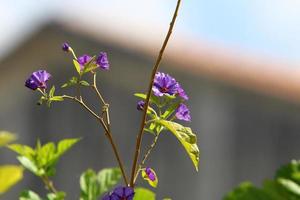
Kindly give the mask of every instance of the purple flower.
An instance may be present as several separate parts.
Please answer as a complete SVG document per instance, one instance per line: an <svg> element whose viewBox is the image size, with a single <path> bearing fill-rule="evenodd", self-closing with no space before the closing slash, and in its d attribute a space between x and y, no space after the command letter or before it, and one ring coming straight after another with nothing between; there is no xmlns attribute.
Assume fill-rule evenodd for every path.
<svg viewBox="0 0 300 200"><path fill-rule="evenodd" d="M68 43L66 42L65 41L62 45L62 50L66 52L68 52L70 47Z"/></svg>
<svg viewBox="0 0 300 200"><path fill-rule="evenodd" d="M179 84L178 93L178 95L184 99L184 100L188 100L189 99L185 92Z"/></svg>
<svg viewBox="0 0 300 200"><path fill-rule="evenodd" d="M156 176L155 173L150 169L152 168L147 167L145 170L145 172L148 177L151 181L155 181L156 180Z"/></svg>
<svg viewBox="0 0 300 200"><path fill-rule="evenodd" d="M190 112L188 108L185 104L181 103L176 110L176 114L175 115L177 119L187 121L191 121L191 119Z"/></svg>
<svg viewBox="0 0 300 200"><path fill-rule="evenodd" d="M138 102L137 105L137 110L141 111L144 110L145 102L142 100Z"/></svg>
<svg viewBox="0 0 300 200"><path fill-rule="evenodd" d="M103 200L132 200L134 196L134 192L133 188L129 187L119 187L115 188L111 193L105 195L102 199Z"/></svg>
<svg viewBox="0 0 300 200"><path fill-rule="evenodd" d="M83 69L85 64L89 62L90 61L92 57L86 54L83 55L77 58L77 61L80 65L82 71Z"/></svg>
<svg viewBox="0 0 300 200"><path fill-rule="evenodd" d="M46 82L51 78L51 74L44 70L39 70L34 72L33 72L29 78L25 81L25 86L33 90L37 90L35 89L40 88L42 89L47 88Z"/></svg>
<svg viewBox="0 0 300 200"><path fill-rule="evenodd" d="M154 84L153 85L152 90L155 96L160 96L160 97L167 94L172 95L178 95L187 101L188 97L185 93L185 92L180 85L174 78L167 74L161 72L157 72L155 76Z"/></svg>
<svg viewBox="0 0 300 200"><path fill-rule="evenodd" d="M97 58L96 61L97 65L99 65L102 69L107 70L108 70L110 66L109 63L107 55L108 54L104 52L100 52L100 53Z"/></svg>

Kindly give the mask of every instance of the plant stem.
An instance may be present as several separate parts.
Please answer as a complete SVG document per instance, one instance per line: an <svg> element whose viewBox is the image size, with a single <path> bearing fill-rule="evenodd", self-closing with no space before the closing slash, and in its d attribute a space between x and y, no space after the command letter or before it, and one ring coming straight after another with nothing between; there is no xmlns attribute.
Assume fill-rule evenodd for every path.
<svg viewBox="0 0 300 200"><path fill-rule="evenodd" d="M156 145L158 140L159 134L159 132L155 137L147 152L146 153L143 158L142 161L139 166L137 172L135 176L133 184L134 183L135 183L138 176L140 170L141 170L145 163L147 159Z"/></svg>
<svg viewBox="0 0 300 200"><path fill-rule="evenodd" d="M119 166L122 173L123 178L126 185L128 185L128 181L124 168L124 166L119 155L116 145L113 139L112 134L110 130L109 126L106 125L102 117L98 116L82 99L80 100L75 97L70 96L66 95L61 96L64 98L66 98L72 100L78 103L84 108L91 114L100 122L103 127L105 131L105 134L109 140L110 143L112 147Z"/></svg>
<svg viewBox="0 0 300 200"><path fill-rule="evenodd" d="M152 73L150 81L148 88L147 97L145 103L145 108L143 114L139 133L136 140L136 145L131 174L130 186L134 188L134 180L138 161L138 157L139 157L142 138L144 131L145 124L147 113L147 109L149 105L149 103L150 97L152 93L152 89L154 81L155 75L157 71L163 56L166 47L173 30L174 25L177 17L179 8L180 6L181 0L178 0L177 3L176 8L174 12L172 20L170 24L169 29L162 46L152 71Z"/></svg>
<svg viewBox="0 0 300 200"><path fill-rule="evenodd" d="M43 176L41 177L48 190L56 194L57 193L57 189L54 187L53 183L49 178L48 176Z"/></svg>

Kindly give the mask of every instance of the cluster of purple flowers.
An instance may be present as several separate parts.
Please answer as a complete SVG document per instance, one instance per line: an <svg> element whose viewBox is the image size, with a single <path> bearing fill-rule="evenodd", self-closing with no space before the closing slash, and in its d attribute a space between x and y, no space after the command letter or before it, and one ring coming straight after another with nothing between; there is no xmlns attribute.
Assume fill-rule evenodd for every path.
<svg viewBox="0 0 300 200"><path fill-rule="evenodd" d="M155 76L154 83L152 89L154 95L160 97L161 97L165 95L169 95L174 96L172 95L178 96L184 100L188 100L188 97L183 89L179 83L174 78L167 74L161 72L157 72ZM180 103L176 110L176 112L175 117L180 120L187 121L191 121L190 111L186 105L182 103ZM143 101L139 101L137 105L137 109L139 110L143 110L145 102Z"/></svg>
<svg viewBox="0 0 300 200"><path fill-rule="evenodd" d="M133 188L129 187L118 187L116 188L111 192L105 195L102 199L103 200L132 200L134 196L135 193L134 192Z"/></svg>
<svg viewBox="0 0 300 200"><path fill-rule="evenodd" d="M105 70L108 70L110 66L109 63L107 55L108 54L104 52L100 52L97 58L96 59L96 65ZM83 69L85 64L89 62L92 58L92 57L86 54L83 55L77 58L77 61L80 65L82 71ZM72 50L69 44L65 42L62 46L62 50L68 52Z"/></svg>

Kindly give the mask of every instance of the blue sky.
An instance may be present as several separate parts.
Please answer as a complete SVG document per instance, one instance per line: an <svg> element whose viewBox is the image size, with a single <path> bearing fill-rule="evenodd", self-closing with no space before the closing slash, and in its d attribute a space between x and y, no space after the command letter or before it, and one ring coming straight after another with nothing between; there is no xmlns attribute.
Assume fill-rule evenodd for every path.
<svg viewBox="0 0 300 200"><path fill-rule="evenodd" d="M296 62L300 61L300 0L189 0L183 1L181 14L176 28L181 32L185 32L202 41L218 46L235 49L241 49L248 53ZM162 26L168 23L175 5L175 0L153 0L149 1L139 0L112 0L108 1L92 0L88 1L72 0L54 0L50 1L42 0L38 2L34 0L19 1L17 0L0 0L1 4L0 13L0 25L4 31L0 35L0 45L9 48L13 47L25 35L35 30L38 24L41 24L48 19L55 16L64 17L64 13L92 10L95 15L100 12L105 13L109 16L113 16L115 21L120 21L125 20L129 23L142 24L158 24ZM0 53L5 53L3 48Z"/></svg>

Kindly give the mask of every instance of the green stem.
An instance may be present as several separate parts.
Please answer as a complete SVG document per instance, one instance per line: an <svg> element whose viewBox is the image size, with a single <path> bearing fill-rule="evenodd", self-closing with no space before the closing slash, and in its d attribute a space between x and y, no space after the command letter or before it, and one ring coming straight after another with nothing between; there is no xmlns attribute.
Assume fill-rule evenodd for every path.
<svg viewBox="0 0 300 200"><path fill-rule="evenodd" d="M134 179L134 183L135 183L140 171L144 165L149 156L156 145L158 140L159 134L159 133L155 136L154 140L147 151L142 160L142 161L139 166L136 174Z"/></svg>
<svg viewBox="0 0 300 200"><path fill-rule="evenodd" d="M41 177L47 189L52 192L56 194L58 192L56 188L54 187L53 183L49 178L48 176L43 176Z"/></svg>
<svg viewBox="0 0 300 200"><path fill-rule="evenodd" d="M160 64L166 47L173 30L174 25L177 17L179 8L180 6L181 0L178 0L177 3L169 29L165 39L161 48L158 56L152 71L152 73L150 81L148 88L147 97L145 103L145 108L144 110L139 133L136 140L136 145L131 174L130 186L134 188L134 180L139 157L142 138L144 132L145 124L147 113L147 109L149 105L149 103L150 97L152 93L152 89L154 82L155 75L158 69Z"/></svg>

